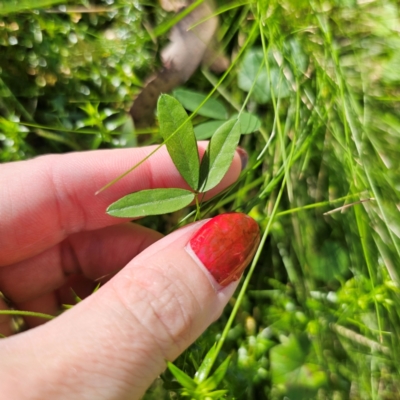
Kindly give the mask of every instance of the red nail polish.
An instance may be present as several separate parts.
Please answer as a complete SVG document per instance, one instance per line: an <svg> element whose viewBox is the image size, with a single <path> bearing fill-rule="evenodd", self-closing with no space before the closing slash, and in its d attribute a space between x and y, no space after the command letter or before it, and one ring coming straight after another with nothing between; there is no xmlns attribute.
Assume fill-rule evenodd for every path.
<svg viewBox="0 0 400 400"><path fill-rule="evenodd" d="M238 280L254 255L260 240L259 228L256 222L250 217L242 213L227 213L215 217L203 225L190 240L189 244L191 248L201 262L221 286L225 286L234 281Z"/></svg>

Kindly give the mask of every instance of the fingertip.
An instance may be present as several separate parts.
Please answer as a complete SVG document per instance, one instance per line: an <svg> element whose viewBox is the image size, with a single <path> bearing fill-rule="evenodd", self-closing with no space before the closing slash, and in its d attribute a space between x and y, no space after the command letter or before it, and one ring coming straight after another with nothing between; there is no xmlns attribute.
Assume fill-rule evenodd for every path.
<svg viewBox="0 0 400 400"><path fill-rule="evenodd" d="M248 158L249 158L248 154L245 149L241 147L237 147L236 152L239 156L241 161L241 171L243 171L247 166L248 162Z"/></svg>

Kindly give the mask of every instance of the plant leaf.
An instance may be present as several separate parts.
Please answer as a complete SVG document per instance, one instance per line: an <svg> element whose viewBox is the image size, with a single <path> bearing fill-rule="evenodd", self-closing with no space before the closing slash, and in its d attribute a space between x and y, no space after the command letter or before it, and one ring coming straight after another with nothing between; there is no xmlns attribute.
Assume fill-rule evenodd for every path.
<svg viewBox="0 0 400 400"><path fill-rule="evenodd" d="M181 385L185 388L189 390L193 390L197 388L197 386L196 382L181 370L173 364L169 362L167 362L168 368L170 371Z"/></svg>
<svg viewBox="0 0 400 400"><path fill-rule="evenodd" d="M33 1L31 0L21 0L15 1L6 0L10 4L6 4L0 3L0 15L3 15L32 9L37 8L37 9L47 7L58 4L63 3L67 3L63 0L37 0Z"/></svg>
<svg viewBox="0 0 400 400"><path fill-rule="evenodd" d="M258 117L252 114L245 112L240 113L242 114L234 114L231 119L235 120L239 117L240 124L240 128L241 134L250 134L260 129L261 123ZM194 127L194 132L197 140L203 140L211 138L215 133L221 125L222 126L227 120L215 120L202 123Z"/></svg>
<svg viewBox="0 0 400 400"><path fill-rule="evenodd" d="M247 92L252 91L252 95L258 104L264 104L271 100L271 90L274 90L275 96L282 98L288 97L290 93L289 85L279 66L271 53L268 54L269 74L265 65L261 67L264 60L263 50L260 48L253 48L246 53L246 54L240 67L238 75L238 86L243 90ZM254 86L253 84L256 79L256 83ZM259 72L260 66L262 70Z"/></svg>
<svg viewBox="0 0 400 400"><path fill-rule="evenodd" d="M206 98L207 96L201 93L189 90L183 89L178 89L173 92L174 97L179 100L182 104L184 108L190 111L195 111ZM197 112L196 114L215 119L227 119L228 115L226 109L222 103L216 99L210 98Z"/></svg>
<svg viewBox="0 0 400 400"><path fill-rule="evenodd" d="M228 121L218 129L211 139L205 154L204 154L200 168L200 192L204 192L209 190L216 186L220 182L230 166L237 146L240 138L240 121L232 119Z"/></svg>
<svg viewBox="0 0 400 400"><path fill-rule="evenodd" d="M320 366L312 363L313 357L313 349L310 341L306 335L301 335L297 336L290 336L288 342L275 346L270 350L271 370L271 379L274 384L282 384L289 386L301 387L314 390L315 392L326 383L327 379L326 375ZM309 395L307 398L314 397Z"/></svg>
<svg viewBox="0 0 400 400"><path fill-rule="evenodd" d="M214 344L209 350L203 360L195 375L195 380L196 382L200 383L206 380L213 365L214 356L216 348L216 343L214 343Z"/></svg>
<svg viewBox="0 0 400 400"><path fill-rule="evenodd" d="M78 303L82 301L82 300L71 287L70 290L74 299L75 302Z"/></svg>
<svg viewBox="0 0 400 400"><path fill-rule="evenodd" d="M258 117L252 114L246 112L242 112L240 115L236 114L231 117L235 118L239 118L241 130L241 134L249 134L259 130L260 126L261 126L261 122Z"/></svg>
<svg viewBox="0 0 400 400"><path fill-rule="evenodd" d="M192 202L195 196L194 193L187 190L174 188L167 188L165 189L154 189L141 191L125 196L112 204L107 209L107 213L112 216L126 218L133 218L151 215L158 215L176 211L186 206Z"/></svg>
<svg viewBox="0 0 400 400"><path fill-rule="evenodd" d="M228 356L224 361L215 371L212 376L211 376L205 381L200 384L199 386L199 390L200 388L205 391L209 391L213 390L217 387L224 377L228 368L231 356Z"/></svg>
<svg viewBox="0 0 400 400"><path fill-rule="evenodd" d="M225 396L228 392L228 390L217 390L219 391L209 392L204 396L202 398L213 400L215 399L216 400L224 398L226 398L226 396Z"/></svg>
<svg viewBox="0 0 400 400"><path fill-rule="evenodd" d="M99 282L94 289L93 288L92 294L98 291L101 285L101 282Z"/></svg>
<svg viewBox="0 0 400 400"><path fill-rule="evenodd" d="M188 115L178 100L168 95L163 94L159 97L157 108L160 127L160 133L162 137L166 142L167 149L176 167L181 175L193 190L197 190L199 182L199 157L196 140L191 122L187 121Z"/></svg>
<svg viewBox="0 0 400 400"><path fill-rule="evenodd" d="M194 127L194 132L197 140L203 140L211 138L214 134L218 128L226 122L226 120L218 120L214 121L209 121L198 125Z"/></svg>

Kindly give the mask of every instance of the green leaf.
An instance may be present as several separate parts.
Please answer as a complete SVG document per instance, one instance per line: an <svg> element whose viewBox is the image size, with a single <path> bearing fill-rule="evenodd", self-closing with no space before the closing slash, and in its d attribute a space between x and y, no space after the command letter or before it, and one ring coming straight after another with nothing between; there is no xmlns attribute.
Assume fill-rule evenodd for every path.
<svg viewBox="0 0 400 400"><path fill-rule="evenodd" d="M38 9L62 3L66 3L66 0L33 0L35 1L29 0L13 0L15 1L6 0L9 4L2 4L6 2L0 2L0 15L4 15L6 14L19 12L32 9Z"/></svg>
<svg viewBox="0 0 400 400"><path fill-rule="evenodd" d="M236 119L237 120L230 120L220 127L211 139L211 140L202 160L200 168L200 192L204 192L209 190L216 186L222 179L229 168L231 163L240 138L240 121Z"/></svg>
<svg viewBox="0 0 400 400"><path fill-rule="evenodd" d="M241 134L249 134L259 130L260 126L261 126L261 122L258 117L252 114L246 112L242 112L240 115L238 114L233 115L232 118L236 118L235 119L239 117Z"/></svg>
<svg viewBox="0 0 400 400"><path fill-rule="evenodd" d="M127 118L121 129L120 139L121 147L127 148L132 147L136 147L138 146L136 133L135 132L135 127L133 123L133 119L131 118Z"/></svg>
<svg viewBox="0 0 400 400"><path fill-rule="evenodd" d="M166 189L157 189L145 190L127 195L110 205L107 209L108 214L116 217L129 218L133 218L151 215L158 215L176 211L190 204L194 200L195 194L187 190L174 188L168 188Z"/></svg>
<svg viewBox="0 0 400 400"><path fill-rule="evenodd" d="M210 391L215 389L217 387L224 377L228 368L230 360L230 356L228 356L225 360L216 370L211 377L210 377L199 385L199 389L206 391Z"/></svg>
<svg viewBox="0 0 400 400"><path fill-rule="evenodd" d="M218 120L216 121L209 121L198 125L194 127L194 129L195 135L197 140L203 140L211 138L214 134L218 128L226 122L226 120Z"/></svg>
<svg viewBox="0 0 400 400"><path fill-rule="evenodd" d="M101 285L101 282L99 282L94 289L93 288L92 294L98 291Z"/></svg>
<svg viewBox="0 0 400 400"><path fill-rule="evenodd" d="M71 287L70 290L74 299L75 302L78 303L82 301L82 300Z"/></svg>
<svg viewBox="0 0 400 400"><path fill-rule="evenodd" d="M224 398L226 398L225 396L228 392L228 390L217 390L219 391L209 392L207 394L200 397L201 399L214 400L214 399L216 400Z"/></svg>
<svg viewBox="0 0 400 400"><path fill-rule="evenodd" d="M215 352L216 348L216 343L214 343L214 345L210 348L197 371L195 377L195 381L199 383L200 383L206 380L208 376L213 365Z"/></svg>
<svg viewBox="0 0 400 400"><path fill-rule="evenodd" d="M309 340L306 335L301 335L297 336L291 336L287 342L273 347L270 352L272 382L275 384L283 384L289 387L301 387L313 390L317 390L326 383L326 375L319 366L311 362L313 358L313 351Z"/></svg>
<svg viewBox="0 0 400 400"><path fill-rule="evenodd" d="M167 362L168 368L177 380L182 386L183 387L189 390L193 390L197 388L197 385L195 381L187 375L181 370L173 364L169 362Z"/></svg>
<svg viewBox="0 0 400 400"><path fill-rule="evenodd" d="M230 119L236 120L239 116L240 126L240 130L241 134L250 134L260 129L261 123L258 117L252 114L243 111L240 115L235 113ZM209 121L198 125L194 127L195 136L197 140L203 140L211 138L215 133L227 120L217 120L215 121Z"/></svg>
<svg viewBox="0 0 400 400"><path fill-rule="evenodd" d="M268 60L270 76L265 65L261 66L264 61L264 56L262 48L256 48L248 51L244 58L238 74L238 86L243 90L248 92L252 89L252 94L257 103L262 104L266 103L271 100L271 89L273 89L276 97L284 98L289 96L290 92L288 83L280 68L272 55L268 54ZM260 67L261 67L261 71L259 72Z"/></svg>
<svg viewBox="0 0 400 400"><path fill-rule="evenodd" d="M301 74L305 74L307 70L309 61L303 50L299 41L295 38L291 38L290 40L284 42L284 49L285 57L289 59L291 63L293 70Z"/></svg>
<svg viewBox="0 0 400 400"><path fill-rule="evenodd" d="M197 387L195 390L183 389L180 393L182 397L188 397L192 400L209 400L226 398L225 396L228 392L228 390L219 390L211 392L207 392L200 390Z"/></svg>
<svg viewBox="0 0 400 400"><path fill-rule="evenodd" d="M310 255L309 262L310 271L314 277L325 282L330 282L334 280L340 281L345 278L349 270L349 266L350 262L347 251L339 243L329 240L325 240L316 252Z"/></svg>
<svg viewBox="0 0 400 400"><path fill-rule="evenodd" d="M186 112L178 100L168 95L163 94L159 97L157 108L161 136L166 142L167 149L176 167L181 175L193 190L198 190L199 180L199 157L196 140L191 122L187 121L188 117Z"/></svg>
<svg viewBox="0 0 400 400"><path fill-rule="evenodd" d="M194 91L183 89L178 89L173 91L173 95L181 102L184 108L190 111L195 111L206 98L207 96L203 94ZM210 98L197 112L196 114L215 119L227 119L228 115L226 109L222 103L216 99Z"/></svg>

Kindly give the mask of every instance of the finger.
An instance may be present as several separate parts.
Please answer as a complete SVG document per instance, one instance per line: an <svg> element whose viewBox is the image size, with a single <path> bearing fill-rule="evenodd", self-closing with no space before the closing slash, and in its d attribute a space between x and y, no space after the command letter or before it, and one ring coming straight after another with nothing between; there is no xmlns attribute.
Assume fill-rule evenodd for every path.
<svg viewBox="0 0 400 400"><path fill-rule="evenodd" d="M44 294L24 302L14 304L15 309L21 311L35 312L52 316L57 316L65 305L71 307L78 302L92 294L97 284L81 275L74 275L69 277L64 285L56 292ZM31 328L41 325L48 321L46 317L24 317L26 327Z"/></svg>
<svg viewBox="0 0 400 400"><path fill-rule="evenodd" d="M28 302L16 304L15 307L18 310L26 311L30 312L41 313L53 316L57 315L60 309L58 301L56 295L53 291L52 293L48 293L32 300ZM24 317L26 327L32 328L40 325L48 321L44 318L38 317L28 316L30 317Z"/></svg>
<svg viewBox="0 0 400 400"><path fill-rule="evenodd" d="M78 303L80 299L84 299L94 292L95 288L99 285L99 282L94 281L80 274L76 274L69 277L66 282L61 288L57 290L57 294L58 302L61 306L73 306ZM110 278L111 279L114 274L111 274L104 278L104 282Z"/></svg>
<svg viewBox="0 0 400 400"><path fill-rule="evenodd" d="M56 317L66 307L72 307L80 301L92 294L97 286L95 282L86 278L82 275L74 275L69 277L63 287L56 291L36 297L25 302L15 304L15 309L22 311L35 312ZM24 317L26 327L31 328L41 325L49 321L46 317Z"/></svg>
<svg viewBox="0 0 400 400"><path fill-rule="evenodd" d="M70 236L69 238L36 256L12 265L0 268L0 290L15 304L25 303L52 292L62 287L71 275L80 274L92 280L117 272L122 268L133 258L150 245L162 237L160 233L139 225L130 223L112 226L90 232L81 232Z"/></svg>
<svg viewBox="0 0 400 400"><path fill-rule="evenodd" d="M121 219L111 217L105 213L106 208L113 202L127 194L144 189L169 187L188 188L173 164L165 148L158 151L131 173L107 190L96 196L95 192L115 178L142 160L154 150L155 146L146 148L107 150L46 156L27 161L0 165L0 186L4 189L0 193L0 259L0 266L8 265L37 254L60 242L73 233L96 229L120 223ZM233 183L239 175L241 167L240 154L236 153L229 170L220 184L209 193L212 195ZM207 143L199 143L199 152L203 154Z"/></svg>
<svg viewBox="0 0 400 400"><path fill-rule="evenodd" d="M259 240L258 228L254 221L242 214L228 214L205 222L196 223L179 230L155 243L137 257L100 290L58 318L40 327L0 342L1 359L0 363L3 379L2 393L13 391L14 397L23 398L33 390L39 398L47 398L50 392L56 398L98 398L107 399L138 399L155 378L165 369L165 360L173 360L199 336L220 314L236 287L240 275L254 253ZM38 363L36 357L42 361L33 370L30 365Z"/></svg>

